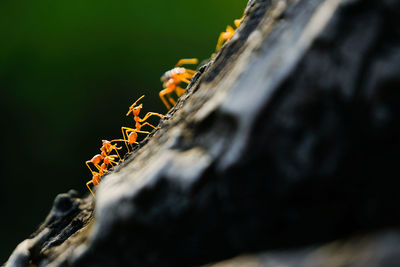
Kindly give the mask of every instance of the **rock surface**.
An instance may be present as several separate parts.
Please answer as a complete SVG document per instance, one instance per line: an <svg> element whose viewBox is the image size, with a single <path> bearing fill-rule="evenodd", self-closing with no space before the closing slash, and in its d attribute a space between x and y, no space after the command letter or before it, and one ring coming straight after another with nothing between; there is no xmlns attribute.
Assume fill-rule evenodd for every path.
<svg viewBox="0 0 400 267"><path fill-rule="evenodd" d="M323 266L329 259L347 256L355 246L361 253L373 252L380 257L390 257L400 241L396 229L400 224L400 214L396 211L400 202L398 166L398 153L400 146L400 0L251 0L247 6L245 19L234 36L209 63L201 67L186 93L150 137L121 164L105 177L97 189L95 203L92 198L78 199L70 192L57 198L53 209L43 225L32 237L19 245L5 266L26 266L30 263L41 266L195 266L223 260L240 254L266 252L246 259L261 261L260 265L274 266L291 261L293 266ZM350 245L338 250L334 243L321 244L361 234L367 238L347 239ZM384 266L384 260L364 265L362 257L346 266ZM369 233L392 226L394 231L370 237ZM310 255L310 249L321 246L323 253ZM237 258L229 263L240 265L244 258ZM270 251L295 251L280 255ZM339 260L328 266L344 266ZM294 265L298 259L304 265Z"/></svg>

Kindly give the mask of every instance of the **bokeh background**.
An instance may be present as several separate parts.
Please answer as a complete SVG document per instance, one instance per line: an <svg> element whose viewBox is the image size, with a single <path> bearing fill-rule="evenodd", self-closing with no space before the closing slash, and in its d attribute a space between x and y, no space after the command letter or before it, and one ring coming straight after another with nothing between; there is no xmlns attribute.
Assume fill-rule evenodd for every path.
<svg viewBox="0 0 400 267"><path fill-rule="evenodd" d="M83 162L98 152L102 140L121 137L120 127L134 125L125 116L129 105L144 93L144 111L167 112L157 94L162 88L159 79L163 72L173 67L179 58L196 57L202 60L208 58L215 48L219 33L241 16L246 5L247 0L208 0L196 1L160 0L146 1L124 0L111 1L93 0L26 1L2 0L0 6L0 96L1 148L0 205L1 210L0 245L0 263L4 263L16 245L31 234L45 218L56 195L75 188L82 196L88 193L85 184L90 178L90 174Z"/></svg>

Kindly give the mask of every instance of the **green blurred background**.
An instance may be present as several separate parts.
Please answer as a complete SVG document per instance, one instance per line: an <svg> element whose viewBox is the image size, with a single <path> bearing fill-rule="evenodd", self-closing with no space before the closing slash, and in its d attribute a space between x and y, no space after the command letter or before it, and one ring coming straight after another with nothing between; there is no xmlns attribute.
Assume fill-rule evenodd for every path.
<svg viewBox="0 0 400 267"><path fill-rule="evenodd" d="M0 234L0 264L4 262L18 243L29 236L45 218L56 195L75 188L81 195L88 194L85 184L91 175L83 163L99 151L101 140L121 137L120 127L134 125L125 116L129 105L141 95L146 93L143 112L152 111L166 113L158 94L161 89L160 77L163 72L173 67L179 58L197 57L201 60L208 58L214 49L220 32L224 30L227 24L233 25L233 20L242 16L247 0L220 0L184 1L172 0L136 1L132 0L106 1L80 0L48 1L44 0L28 1L2 0L0 4L0 42L1 154L0 204L2 212Z"/></svg>

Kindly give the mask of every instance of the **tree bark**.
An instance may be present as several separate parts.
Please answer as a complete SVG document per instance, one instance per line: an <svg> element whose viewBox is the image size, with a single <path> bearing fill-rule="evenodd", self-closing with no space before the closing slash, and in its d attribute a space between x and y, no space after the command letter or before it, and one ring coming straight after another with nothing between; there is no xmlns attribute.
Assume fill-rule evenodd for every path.
<svg viewBox="0 0 400 267"><path fill-rule="evenodd" d="M400 198L398 192L399 185L398 164L400 121L400 0L252 0L247 6L244 19L232 39L226 43L216 56L200 68L186 92L155 131L126 160L105 176L96 191L96 198L79 199L73 191L58 196L52 210L42 226L12 254L6 266L27 266L31 263L41 266L193 266L211 263L246 253L269 252L275 250L308 251L316 245L349 238L351 244L359 244L351 236L378 232L377 236L365 240L394 253L378 254L386 259L399 260L398 231L400 216L397 209ZM296 259L304 259L304 253L290 253L286 259L279 253L267 259L283 259L279 262L296 267ZM351 266L361 266L364 246L357 246L361 256L359 261L347 263ZM246 265L268 264L268 261L250 261ZM325 260L331 259L336 253L321 253ZM394 231L380 235L379 231L393 226ZM378 261L364 266L381 266L382 262ZM322 266L314 256L313 266ZM381 237L394 236L390 241ZM235 259L228 263L235 265Z"/></svg>

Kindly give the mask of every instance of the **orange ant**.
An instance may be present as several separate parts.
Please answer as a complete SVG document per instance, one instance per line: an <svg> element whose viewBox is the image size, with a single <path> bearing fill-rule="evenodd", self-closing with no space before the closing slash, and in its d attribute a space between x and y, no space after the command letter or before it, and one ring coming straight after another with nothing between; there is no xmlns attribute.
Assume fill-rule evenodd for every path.
<svg viewBox="0 0 400 267"><path fill-rule="evenodd" d="M121 142L125 142L125 140L119 139L115 139L110 141L104 140L102 140L102 146L100 149L102 152L103 157L110 154L113 150L115 151L118 157L121 161L123 161L120 156L118 152L119 149L122 149L116 146L116 144L114 145L112 145L112 142L116 142L120 141Z"/></svg>
<svg viewBox="0 0 400 267"><path fill-rule="evenodd" d="M163 82L163 90L159 94L160 97L167 109L171 108L170 104L167 101L164 96L166 95L170 103L174 106L176 102L171 96L170 94L175 91L176 94L179 98L186 90L178 86L182 82L189 84L194 75L196 71L189 69L181 67L182 65L191 64L197 64L199 59L193 58L191 59L182 59L178 61L174 68L164 73L160 80Z"/></svg>
<svg viewBox="0 0 400 267"><path fill-rule="evenodd" d="M129 153L129 148L127 144L127 143L131 145L131 148L133 144L140 144L136 141L138 137L138 133L150 134L150 132L146 131L138 131L135 129L127 127L121 127L122 135L123 133L123 138L125 139L125 143Z"/></svg>
<svg viewBox="0 0 400 267"><path fill-rule="evenodd" d="M97 154L90 160L86 161L86 164L90 171L93 173L93 171L90 167L89 163L92 163L99 171L100 169L100 162L108 156L114 150L117 154L118 158L122 161L122 160L118 152L119 148L115 145L112 145L112 142L122 141L125 142L125 140L117 139L115 140L110 141L104 140L102 140L102 147L100 148L101 152L101 154Z"/></svg>
<svg viewBox="0 0 400 267"><path fill-rule="evenodd" d="M115 162L116 155L110 155L112 156L107 156L103 158L103 162L99 168L97 169L100 171L96 172L93 172L92 170L92 180L86 183L86 185L90 191L93 196L94 196L94 194L89 185L90 184L92 183L95 186L97 186L100 182L101 177L107 172L108 168L109 165L114 166L113 164L117 165L117 162ZM96 158L96 163L100 155L97 155L93 158ZM98 163L96 166L97 167Z"/></svg>
<svg viewBox="0 0 400 267"><path fill-rule="evenodd" d="M131 112L133 114L136 128L137 133L138 132L140 132L141 127L147 125L155 129L157 129L158 128L145 121L151 116L155 115L161 118L165 117L164 115L157 113L153 112L149 112L142 118L139 117L139 114L143 106L142 104L136 106L137 102L138 102L145 96L143 95L133 103L129 108L129 110L126 115L128 117ZM142 122L145 122L145 123L142 124Z"/></svg>
<svg viewBox="0 0 400 267"><path fill-rule="evenodd" d="M216 47L216 51L219 51L223 45L225 43L230 40L235 32L235 29L229 25L228 25L225 32L222 32L219 37L218 40ZM244 15L242 18L234 20L234 23L237 29L239 27L244 17Z"/></svg>
<svg viewBox="0 0 400 267"><path fill-rule="evenodd" d="M86 184L87 187L93 196L93 197L95 196L89 185L90 184L92 183L95 187L96 186L100 183L100 178L104 175L104 171L101 169L100 168L99 172L94 172L92 173L93 177L92 175L92 180L91 180L88 182Z"/></svg>
<svg viewBox="0 0 400 267"><path fill-rule="evenodd" d="M99 165L101 161L103 158L104 157L100 154L96 154L92 159L85 162L87 166L93 175L94 172L90 167L89 163L91 163L99 170L101 169L100 165Z"/></svg>
<svg viewBox="0 0 400 267"><path fill-rule="evenodd" d="M110 156L106 156L103 160L103 162L101 166L100 165L101 171L102 169L105 173L108 169L109 164L110 165L112 166L117 165L117 161L116 163L115 158L118 156L112 155Z"/></svg>
<svg viewBox="0 0 400 267"><path fill-rule="evenodd" d="M90 189L89 184L93 183L94 187L98 185L100 181L100 179L108 169L109 165L113 166L117 164L115 160L117 156L122 162L122 160L118 152L119 148L115 145L117 144L112 145L112 142L122 141L125 142L125 140L117 139L110 141L102 140L101 154L96 155L90 160L86 161L86 164L92 174L92 180L86 183L88 188L94 197L94 192ZM90 167L89 163L91 163L97 168L98 172L93 171ZM111 151L115 151L118 155L110 155ZM100 166L101 160L103 162Z"/></svg>
<svg viewBox="0 0 400 267"><path fill-rule="evenodd" d="M151 116L157 116L163 119L164 115L157 113L153 112L149 112L142 118L139 117L139 114L143 106L141 104L137 106L135 105L145 96L143 95L138 99L129 107L129 111L127 112L126 116L129 116L130 113L132 113L134 117L135 125L136 129L131 128L127 127L122 127L121 129L126 146L129 152L129 149L127 143L131 144L130 145L134 144L138 144L138 142L136 142L138 136L137 133L151 134L147 131L141 131L141 128L146 125L147 125L155 129L157 129L157 127L156 127L151 124L147 122L144 122Z"/></svg>

